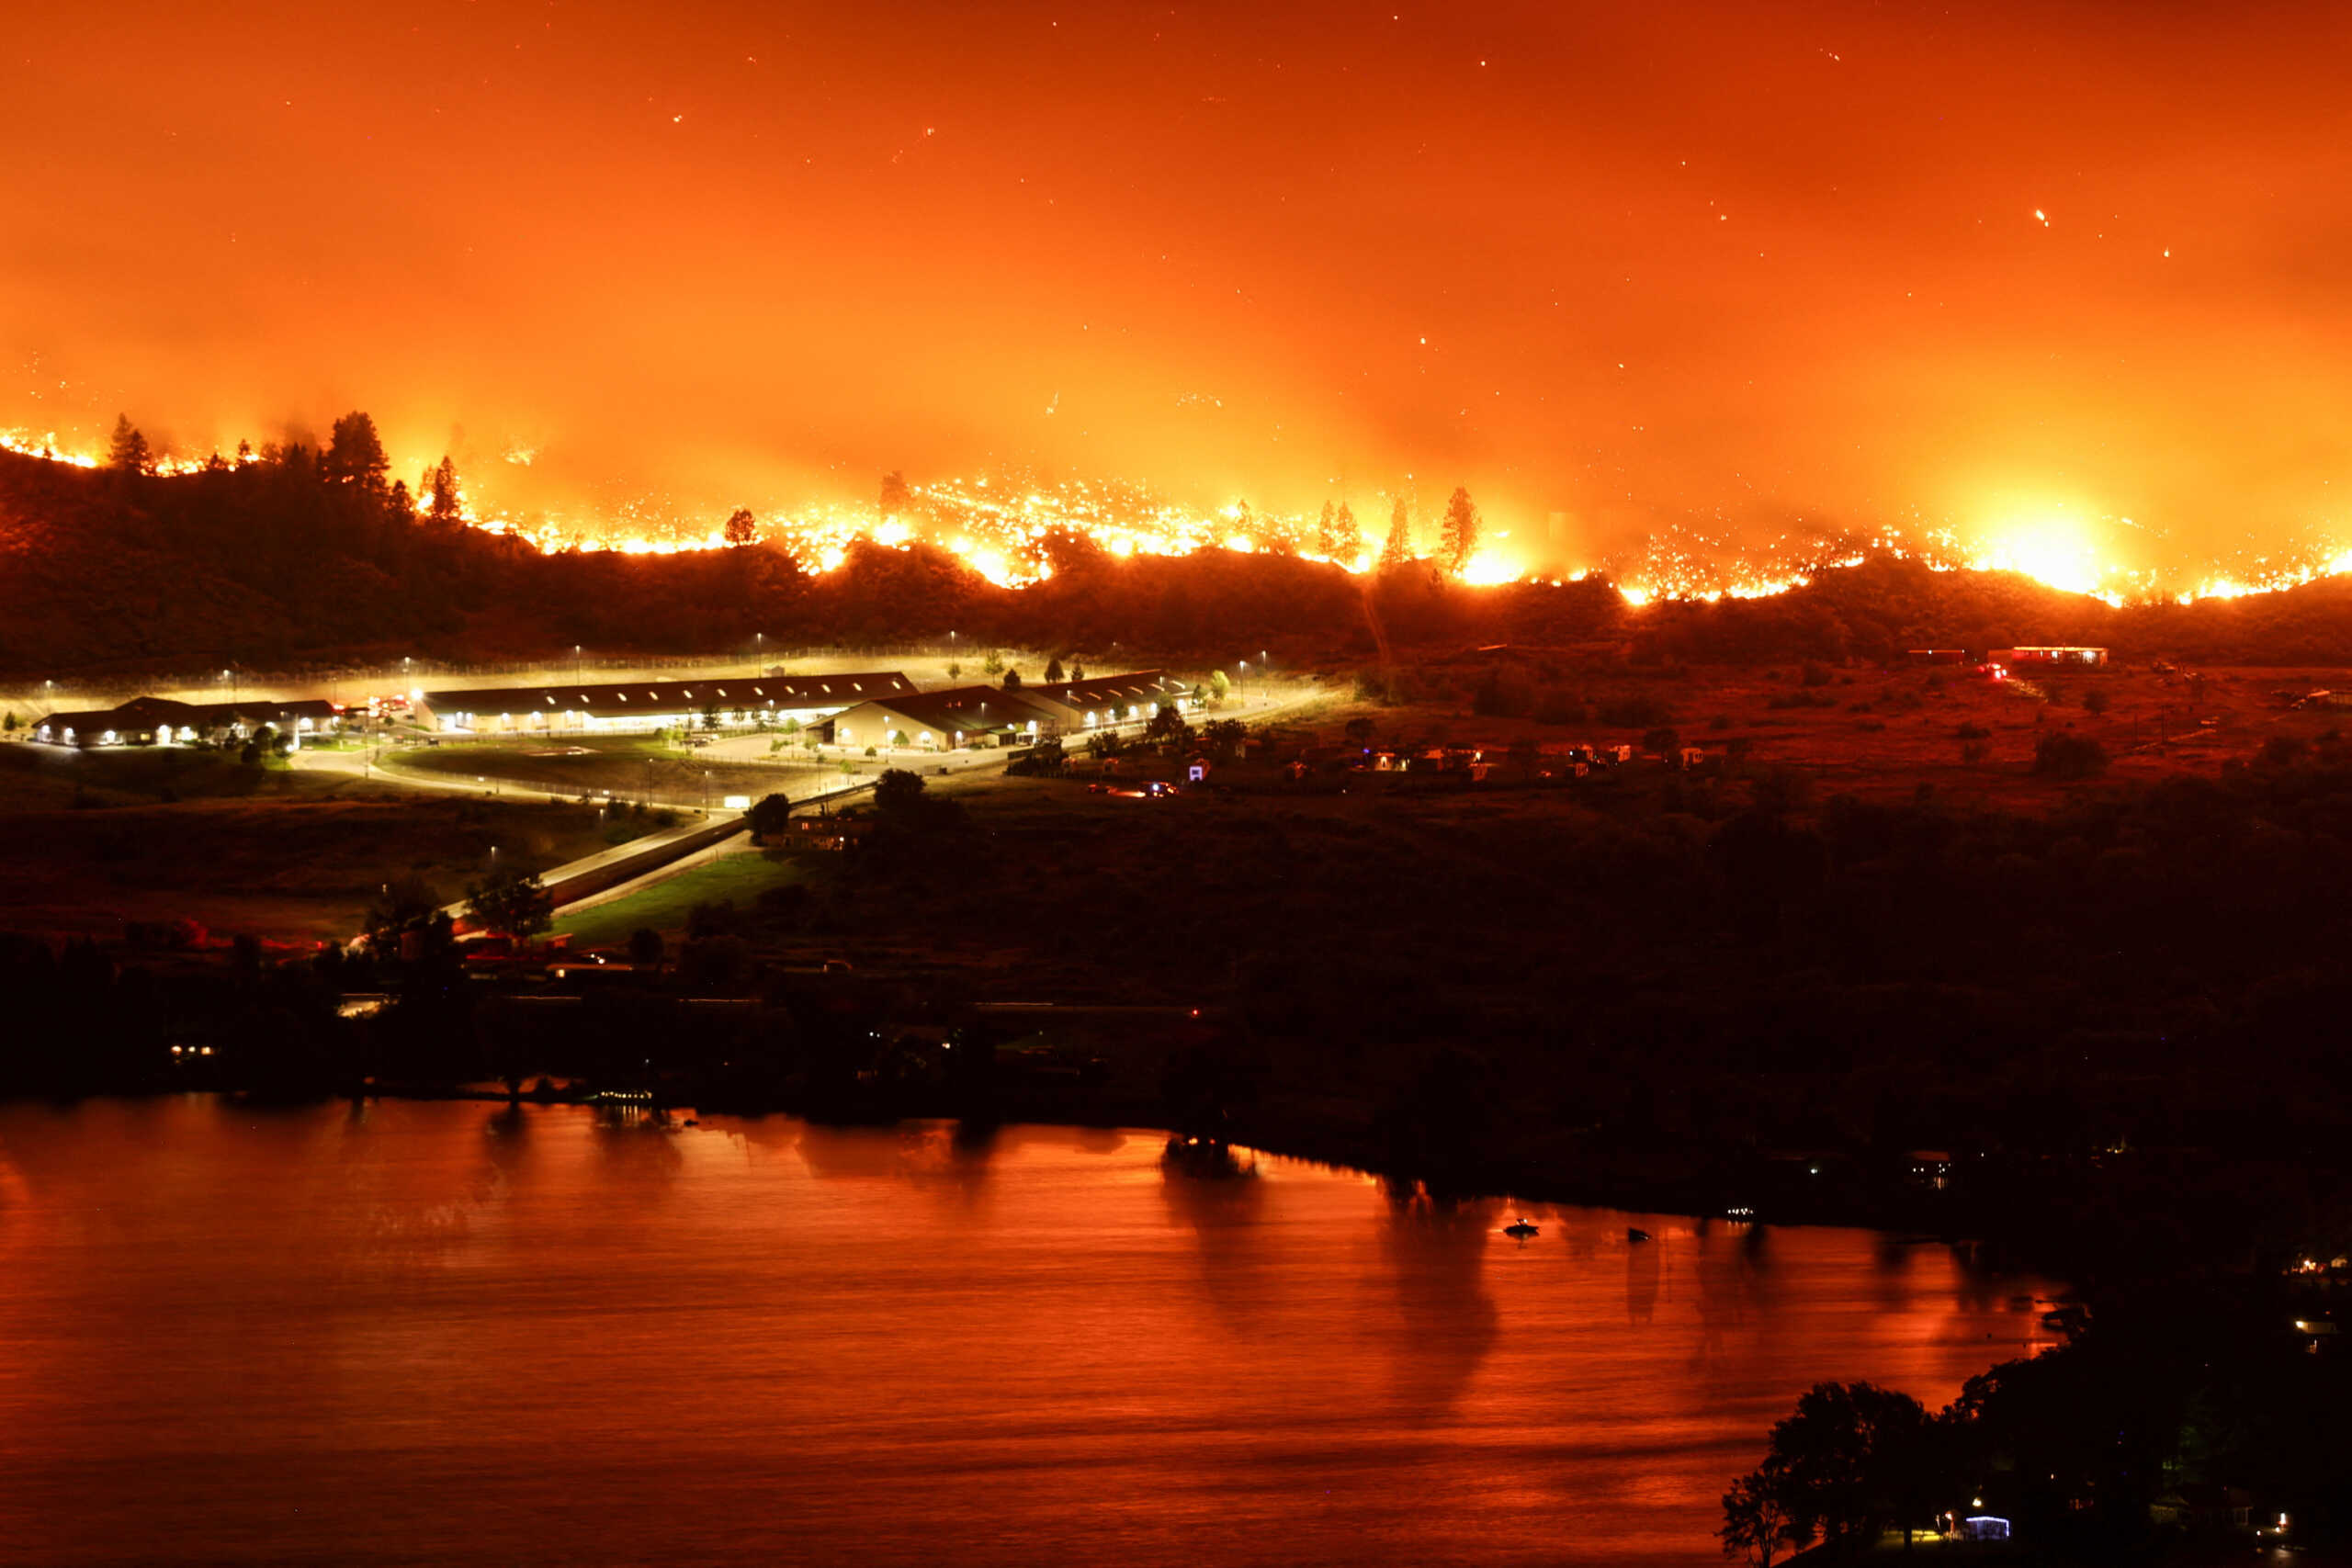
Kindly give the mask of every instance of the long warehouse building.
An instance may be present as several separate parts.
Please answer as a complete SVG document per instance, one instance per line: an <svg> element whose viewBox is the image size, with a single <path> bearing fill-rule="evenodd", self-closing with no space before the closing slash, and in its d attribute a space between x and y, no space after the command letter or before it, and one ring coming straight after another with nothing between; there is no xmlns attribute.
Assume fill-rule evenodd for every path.
<svg viewBox="0 0 2352 1568"><path fill-rule="evenodd" d="M558 732L616 733L679 727L737 728L794 720L804 725L818 723L862 703L914 694L915 684L898 671L868 671L838 674L719 676L679 681L572 683L425 692L415 712L420 723L431 729L484 734Z"/></svg>

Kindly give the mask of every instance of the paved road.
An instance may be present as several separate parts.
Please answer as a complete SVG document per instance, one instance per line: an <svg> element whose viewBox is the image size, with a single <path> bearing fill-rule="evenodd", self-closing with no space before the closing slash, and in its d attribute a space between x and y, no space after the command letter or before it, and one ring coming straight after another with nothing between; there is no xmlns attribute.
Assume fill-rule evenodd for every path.
<svg viewBox="0 0 2352 1568"><path fill-rule="evenodd" d="M304 750L292 753L292 765L311 771L337 773L400 788L571 802L579 800L578 791L558 792L501 779L484 783L444 774L382 768L374 762L378 752L394 748L372 748L368 750ZM741 814L717 807L675 827L609 848L542 873L542 882L551 887L615 862L663 847L666 841L687 840L709 825ZM1010 751L1001 750L969 754L893 753L881 759L882 766L910 765L951 768L954 775L1001 772L1012 759ZM642 888L708 858L711 852L682 851L680 857L582 901L598 902ZM826 788L793 797L794 807L858 795L873 788L874 775L840 776ZM1263 721L1322 694L1312 692L1252 706L1245 703L1237 716ZM453 917L462 912L462 905L449 907ZM842 748L830 750L848 756Z"/></svg>

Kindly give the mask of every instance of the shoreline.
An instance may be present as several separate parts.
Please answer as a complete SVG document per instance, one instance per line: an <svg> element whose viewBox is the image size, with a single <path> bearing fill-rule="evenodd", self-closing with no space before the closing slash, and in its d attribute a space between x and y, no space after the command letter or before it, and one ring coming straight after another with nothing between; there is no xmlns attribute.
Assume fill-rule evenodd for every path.
<svg viewBox="0 0 2352 1568"><path fill-rule="evenodd" d="M1235 1118L1222 1141L1253 1154L1375 1178L1396 1197L1449 1203L1511 1202L1679 1217L1696 1223L1860 1229L1899 1239L1964 1248L1996 1272L2030 1271L2075 1285L2088 1273L2079 1254L2058 1260L2059 1239L2006 1233L1995 1217L1946 1205L1905 1202L1902 1191L1877 1194L1880 1201L1747 1204L1751 1213L1734 1215L1721 1190L1702 1176L1679 1180L1627 1180L1560 1167L1547 1170L1498 1166L1464 1173L1467 1180L1438 1186L1384 1171L1370 1134L1329 1122L1243 1116ZM1138 1097L1093 1096L1090 1104L1072 1104L1066 1091L1014 1089L998 1094L987 1107L918 1100L755 1101L725 1096L657 1095L640 1108L665 1114L758 1120L775 1116L834 1127L887 1126L911 1122L1089 1128L1177 1137L1176 1121L1161 1102ZM601 1104L570 1088L550 1097L462 1085L388 1084L323 1098L457 1101L596 1109L630 1109L629 1103ZM260 1100L259 1105L304 1103Z"/></svg>

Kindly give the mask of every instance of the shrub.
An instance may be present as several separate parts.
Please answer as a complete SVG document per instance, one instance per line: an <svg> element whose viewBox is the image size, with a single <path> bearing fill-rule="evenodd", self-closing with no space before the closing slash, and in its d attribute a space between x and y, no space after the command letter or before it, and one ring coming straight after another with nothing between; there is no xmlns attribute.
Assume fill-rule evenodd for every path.
<svg viewBox="0 0 2352 1568"><path fill-rule="evenodd" d="M787 830L790 805L788 798L781 794L772 793L762 797L748 813L749 829L755 842Z"/></svg>
<svg viewBox="0 0 2352 1568"><path fill-rule="evenodd" d="M2034 772L2037 775L2068 780L2093 777L2105 772L2109 760L2104 748L2096 739L2062 733L2045 734L2037 744Z"/></svg>
<svg viewBox="0 0 2352 1568"><path fill-rule="evenodd" d="M741 918L732 899L724 899L715 902L698 902L690 908L687 917L687 931L690 940L738 933L742 928Z"/></svg>
<svg viewBox="0 0 2352 1568"><path fill-rule="evenodd" d="M1473 710L1481 716L1519 717L1528 714L1534 708L1535 699L1532 683L1524 674L1516 671L1498 669L1487 671L1473 693Z"/></svg>
<svg viewBox="0 0 2352 1568"><path fill-rule="evenodd" d="M1664 725L1673 717L1668 706L1654 696L1637 695L1611 699L1599 707L1599 717L1601 723L1614 727L1649 728Z"/></svg>
<svg viewBox="0 0 2352 1568"><path fill-rule="evenodd" d="M2286 736L2272 736L2266 740L2260 750L2257 760L2266 766L2276 768L2290 767L2302 760L2308 749L2307 743L2299 739Z"/></svg>
<svg viewBox="0 0 2352 1568"><path fill-rule="evenodd" d="M741 936L718 935L687 942L678 952L679 968L684 985L689 989L732 990L747 983L754 971L751 949Z"/></svg>
<svg viewBox="0 0 2352 1568"><path fill-rule="evenodd" d="M1539 722L1550 725L1583 724L1589 717L1589 709L1569 689L1555 686L1544 693L1538 705L1534 716Z"/></svg>

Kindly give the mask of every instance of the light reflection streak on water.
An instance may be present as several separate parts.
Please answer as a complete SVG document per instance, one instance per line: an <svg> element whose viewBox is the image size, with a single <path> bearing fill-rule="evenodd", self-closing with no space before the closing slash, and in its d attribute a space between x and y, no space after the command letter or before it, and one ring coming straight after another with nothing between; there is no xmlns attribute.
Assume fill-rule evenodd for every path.
<svg viewBox="0 0 2352 1568"><path fill-rule="evenodd" d="M416 1102L264 1113L194 1100L0 1109L0 1247L12 1284L0 1302L0 1529L40 1562L737 1561L1255 1562L1713 1562L1715 1497L1806 1383L1867 1376L1938 1403L2033 1335L2041 1283L1981 1278L1950 1252L1841 1230L1773 1229L1500 1203L1398 1205L1354 1174L1267 1159L1254 1181L1164 1176L1156 1136L1057 1128L832 1130L780 1118L686 1128L571 1110ZM1521 1212L1542 1226L1524 1245L1499 1234Z"/></svg>

